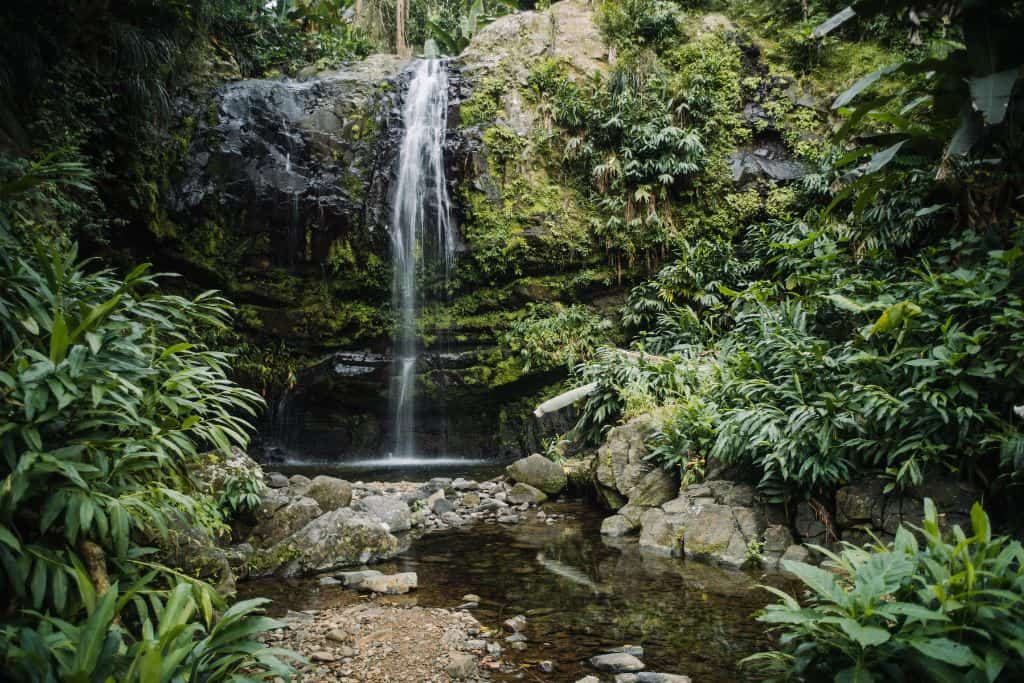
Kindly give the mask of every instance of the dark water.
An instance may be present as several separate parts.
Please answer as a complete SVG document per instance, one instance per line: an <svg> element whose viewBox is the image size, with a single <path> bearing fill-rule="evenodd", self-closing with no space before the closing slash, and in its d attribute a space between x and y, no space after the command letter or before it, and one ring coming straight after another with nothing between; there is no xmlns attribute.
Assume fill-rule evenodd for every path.
<svg viewBox="0 0 1024 683"><path fill-rule="evenodd" d="M648 670L685 674L702 683L744 680L735 663L768 643L763 627L750 616L768 601L768 593L756 587L757 582L778 581L755 573L732 571L641 553L635 542L612 542L599 534L600 514L580 501L546 504L545 512L566 515L553 525L532 520L514 527L481 523L469 529L438 533L419 538L405 554L376 567L384 572L415 571L419 576L419 591L397 600L427 606L454 607L465 593L475 593L483 598L479 608L471 610L484 626L499 629L502 620L520 613L528 616L529 649L521 653L507 648L502 657L523 666L517 674L494 675L494 680L573 681L593 671L586 665L586 658L625 644L642 645ZM277 609L314 609L349 603L360 598L342 589L319 587L315 581L287 582L274 581L243 584L244 593L275 598ZM555 673L544 674L533 664L548 659L556 664Z"/></svg>

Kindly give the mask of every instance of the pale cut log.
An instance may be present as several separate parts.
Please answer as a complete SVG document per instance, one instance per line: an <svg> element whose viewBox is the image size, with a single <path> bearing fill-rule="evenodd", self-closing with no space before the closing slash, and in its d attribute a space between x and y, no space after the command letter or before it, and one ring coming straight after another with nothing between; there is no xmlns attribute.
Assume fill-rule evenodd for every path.
<svg viewBox="0 0 1024 683"><path fill-rule="evenodd" d="M557 411L593 393L598 389L598 382L593 382L588 384L563 393L539 405L534 411L534 415L539 418L548 413Z"/></svg>

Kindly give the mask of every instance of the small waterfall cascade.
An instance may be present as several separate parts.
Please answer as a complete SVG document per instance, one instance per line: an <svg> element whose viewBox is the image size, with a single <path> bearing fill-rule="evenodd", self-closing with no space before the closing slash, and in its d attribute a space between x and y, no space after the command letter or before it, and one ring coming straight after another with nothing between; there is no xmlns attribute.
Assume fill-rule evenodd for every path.
<svg viewBox="0 0 1024 683"><path fill-rule="evenodd" d="M454 260L456 242L444 165L443 150L447 126L448 92L448 73L445 65L440 59L423 59L415 63L403 110L403 137L398 158L398 170L390 226L392 245L393 278L392 293L396 317L390 399L393 422L393 459L416 460L415 425L415 381L420 349L417 340L417 313L422 297L418 284L425 268L440 268L446 281Z"/></svg>

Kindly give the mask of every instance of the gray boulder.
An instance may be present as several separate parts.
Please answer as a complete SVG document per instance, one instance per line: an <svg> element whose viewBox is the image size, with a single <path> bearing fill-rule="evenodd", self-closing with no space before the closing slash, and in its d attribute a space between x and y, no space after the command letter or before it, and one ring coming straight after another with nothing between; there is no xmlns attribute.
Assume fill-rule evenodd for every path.
<svg viewBox="0 0 1024 683"><path fill-rule="evenodd" d="M743 567L750 561L749 550L751 544L760 540L765 527L763 516L752 508L707 502L703 499L690 499L684 495L658 508L647 510L641 519L640 548L656 553L715 563L733 567Z"/></svg>
<svg viewBox="0 0 1024 683"><path fill-rule="evenodd" d="M662 469L646 458L648 451L645 441L651 434L655 426L653 415L641 415L620 426L610 430L606 441L597 452L595 477L599 492L612 509L617 509L622 503L615 505L620 501L627 501L634 505L650 507L661 505L677 496L679 485L678 471Z"/></svg>
<svg viewBox="0 0 1024 683"><path fill-rule="evenodd" d="M352 497L352 488L350 482L334 477L320 475L315 477L303 491L303 495L316 501L325 513L339 508L346 507L350 504Z"/></svg>
<svg viewBox="0 0 1024 683"><path fill-rule="evenodd" d="M407 503L396 497L372 495L358 501L355 506L356 509L362 511L386 524L389 531L398 533L410 529L412 518L411 511Z"/></svg>
<svg viewBox="0 0 1024 683"><path fill-rule="evenodd" d="M508 502L514 505L525 504L539 504L547 500L547 495L541 490L527 483L516 483L509 492L507 498Z"/></svg>
<svg viewBox="0 0 1024 683"><path fill-rule="evenodd" d="M628 535L634 532L639 528L639 524L630 520L623 515L617 514L604 519L601 526L601 534L613 537L619 537Z"/></svg>
<svg viewBox="0 0 1024 683"><path fill-rule="evenodd" d="M265 553L267 566L264 571L287 577L317 574L388 559L402 550L399 541L380 520L366 513L356 511L351 508L340 508L320 516Z"/></svg>
<svg viewBox="0 0 1024 683"><path fill-rule="evenodd" d="M516 461L506 468L506 472L510 478L519 483L527 484L548 494L556 494L566 487L567 479L566 474L560 465L539 454L534 454Z"/></svg>
<svg viewBox="0 0 1024 683"><path fill-rule="evenodd" d="M379 574L365 578L356 585L362 591L392 595L404 594L418 587L418 575L414 572L404 572L390 575Z"/></svg>
<svg viewBox="0 0 1024 683"><path fill-rule="evenodd" d="M645 667L644 663L633 655L622 653L610 653L592 657L589 661L590 665L599 670L610 673L626 673L642 671Z"/></svg>
<svg viewBox="0 0 1024 683"><path fill-rule="evenodd" d="M264 548L274 545L302 528L307 524L321 515L323 511L315 500L305 497L301 497L287 503L278 509L269 517L260 522L251 532L248 540L254 547Z"/></svg>

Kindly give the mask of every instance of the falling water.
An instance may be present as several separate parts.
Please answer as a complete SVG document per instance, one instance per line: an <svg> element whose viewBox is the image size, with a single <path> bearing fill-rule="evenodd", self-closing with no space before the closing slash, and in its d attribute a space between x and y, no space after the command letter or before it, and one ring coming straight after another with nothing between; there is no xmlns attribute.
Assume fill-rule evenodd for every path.
<svg viewBox="0 0 1024 683"><path fill-rule="evenodd" d="M404 134L398 160L398 175L391 222L393 272L393 298L398 317L395 331L393 368L390 399L394 418L394 437L392 457L410 459L416 457L414 432L415 377L419 350L416 337L416 321L419 298L417 287L417 270L429 263L437 263L443 270L446 280L454 259L455 239L444 167L443 146L447 125L448 77L445 65L437 58L417 61L405 101L403 114Z"/></svg>

